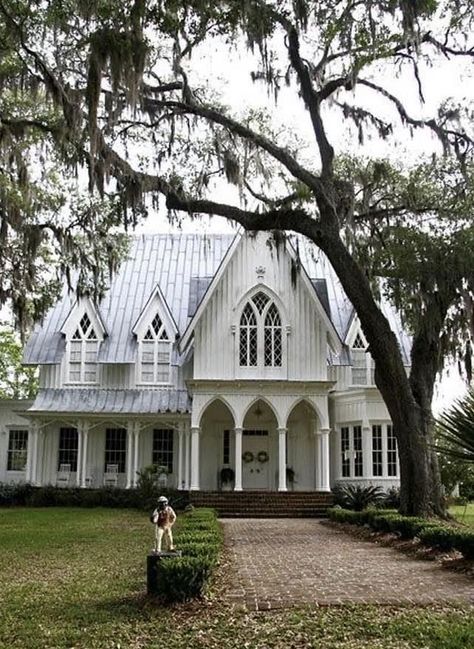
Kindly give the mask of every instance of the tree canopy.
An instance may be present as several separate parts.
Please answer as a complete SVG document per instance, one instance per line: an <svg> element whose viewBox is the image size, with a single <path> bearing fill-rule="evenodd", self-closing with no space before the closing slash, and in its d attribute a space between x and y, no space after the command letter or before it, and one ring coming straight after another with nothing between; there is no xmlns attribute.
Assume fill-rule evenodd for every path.
<svg viewBox="0 0 474 649"><path fill-rule="evenodd" d="M0 0L0 30L5 54L0 74L8 105L0 107L2 173L27 197L35 180L11 151L26 146L53 153L64 177L86 169L90 195L113 206L114 224L119 213L127 225L150 206L165 206L171 215L218 214L251 230L285 230L303 234L326 253L360 318L376 367L376 381L393 419L399 445L402 475L402 510L424 512L440 510L436 462L429 448L433 383L443 357L463 335L468 342L472 332L473 141L471 105L446 98L426 116L424 79L431 65L473 61L474 47L469 40L474 17L474 6L467 0L321 0L230 0L218 3L201 0L60 1ZM414 336L411 373L407 379L397 342L378 306L378 292L384 291L402 312ZM374 156L375 141L393 143L412 135L430 154L420 161L409 155L402 166L390 154ZM20 231L32 259L39 230L20 229L13 195L2 193L2 223L7 223L9 233ZM248 85L235 96L226 96L220 73L236 74L230 60L240 57L242 65L249 63ZM291 119L281 106L288 91L300 105ZM79 229L89 228L94 221L86 210ZM261 87L266 91L266 102L251 101ZM216 60L227 57L230 64L214 72ZM295 123L307 120L307 130L299 133ZM86 262L94 269L98 258L89 255ZM16 277L10 295L22 284ZM395 79L414 80L401 86ZM68 249L59 236L60 250Z"/></svg>

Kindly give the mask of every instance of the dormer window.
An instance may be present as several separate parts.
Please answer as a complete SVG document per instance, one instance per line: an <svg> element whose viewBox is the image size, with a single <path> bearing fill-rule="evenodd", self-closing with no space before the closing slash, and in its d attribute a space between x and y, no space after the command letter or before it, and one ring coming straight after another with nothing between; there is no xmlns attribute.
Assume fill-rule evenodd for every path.
<svg viewBox="0 0 474 649"><path fill-rule="evenodd" d="M91 383L93 384L97 382L97 356L99 340L98 336L90 319L85 311L69 342L69 381L76 383Z"/></svg>
<svg viewBox="0 0 474 649"><path fill-rule="evenodd" d="M366 351L368 346L362 337L361 333L358 332L351 346L352 368L352 385L373 385L373 374L370 354Z"/></svg>
<svg viewBox="0 0 474 649"><path fill-rule="evenodd" d="M241 367L255 367L264 365L266 367L282 367L282 326L280 314L275 304L266 293L259 291L245 305L241 315L239 327L239 363Z"/></svg>
<svg viewBox="0 0 474 649"><path fill-rule="evenodd" d="M160 316L156 314L147 329L140 343L140 370L139 382L148 384L168 383L170 379L171 342Z"/></svg>

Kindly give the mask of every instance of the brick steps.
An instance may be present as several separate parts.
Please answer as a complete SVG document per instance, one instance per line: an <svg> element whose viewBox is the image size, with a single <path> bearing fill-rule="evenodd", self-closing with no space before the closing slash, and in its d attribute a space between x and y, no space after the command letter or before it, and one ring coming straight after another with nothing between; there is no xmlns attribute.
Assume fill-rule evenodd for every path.
<svg viewBox="0 0 474 649"><path fill-rule="evenodd" d="M332 494L324 492L270 492L266 491L240 492L201 491L189 493L189 500L195 507L210 507L216 509L220 517L262 518L279 517L297 517L301 518L324 517L328 508L332 505L333 499Z"/></svg>

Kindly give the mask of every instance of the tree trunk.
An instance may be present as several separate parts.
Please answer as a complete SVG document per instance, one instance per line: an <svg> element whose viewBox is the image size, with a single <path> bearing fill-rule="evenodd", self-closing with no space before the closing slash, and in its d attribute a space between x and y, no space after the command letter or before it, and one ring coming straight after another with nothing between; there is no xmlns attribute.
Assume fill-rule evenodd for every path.
<svg viewBox="0 0 474 649"><path fill-rule="evenodd" d="M401 514L421 516L444 515L439 474L431 446L431 402L418 403L406 373L397 339L385 317L375 302L368 280L363 271L349 253L338 234L333 232L329 234L318 229L313 240L327 255L347 295L351 301L359 317L363 331L369 343L369 350L375 362L375 382L381 393L390 414L398 444L401 477ZM430 394L428 384L423 394ZM434 381L433 377L431 388L431 396ZM430 381L425 373L425 380Z"/></svg>

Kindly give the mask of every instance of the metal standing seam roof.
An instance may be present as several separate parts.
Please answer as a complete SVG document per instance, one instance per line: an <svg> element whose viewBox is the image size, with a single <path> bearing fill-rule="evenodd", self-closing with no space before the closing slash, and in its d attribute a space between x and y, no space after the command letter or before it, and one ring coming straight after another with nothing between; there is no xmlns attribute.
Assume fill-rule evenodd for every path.
<svg viewBox="0 0 474 649"><path fill-rule="evenodd" d="M116 275L112 279L110 288L97 309L109 336L101 343L98 360L102 363L135 363L137 346L131 330L158 284L179 330L182 335L232 242L237 234L158 234L139 236L134 239L127 258ZM303 238L297 237L300 259L341 339L345 339L354 310L326 256L312 244ZM59 330L75 303L75 296L65 291L59 301L35 329L26 346L23 360L25 364L54 364L60 362L65 349L65 340ZM399 316L388 303L382 301L382 308L399 340L406 364L409 364L410 339L404 331ZM346 363L342 353L339 362Z"/></svg>
<svg viewBox="0 0 474 649"><path fill-rule="evenodd" d="M32 414L48 412L61 413L86 413L102 415L109 414L119 415L134 414L149 415L172 413L180 413L185 414L191 412L191 398L186 390L174 390L170 389L156 390L138 390L79 388L70 389L40 389L34 403L27 411Z"/></svg>

